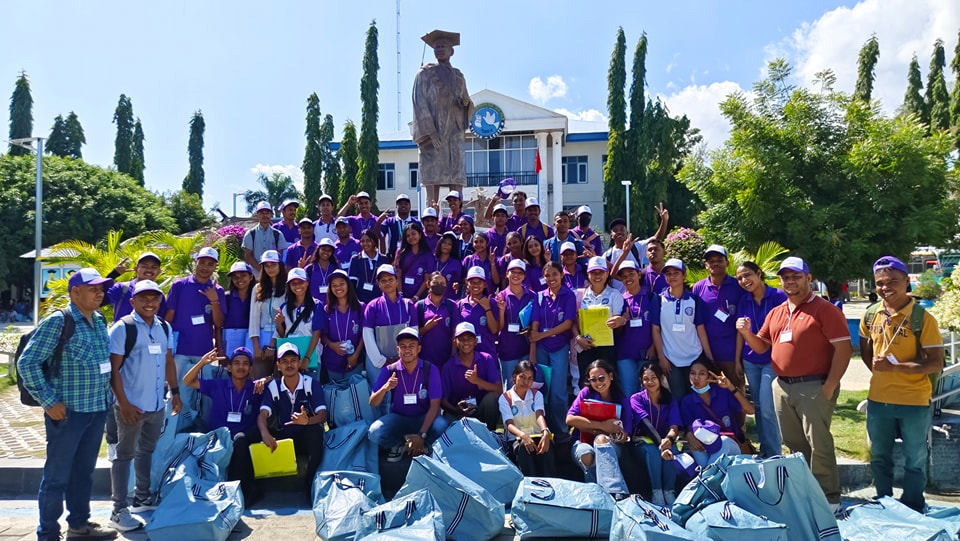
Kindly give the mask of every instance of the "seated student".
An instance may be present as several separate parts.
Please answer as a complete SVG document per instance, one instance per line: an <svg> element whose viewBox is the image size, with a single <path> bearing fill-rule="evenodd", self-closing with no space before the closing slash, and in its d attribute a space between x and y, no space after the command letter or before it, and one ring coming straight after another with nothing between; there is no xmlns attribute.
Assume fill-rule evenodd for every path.
<svg viewBox="0 0 960 541"><path fill-rule="evenodd" d="M295 344L287 342L279 347L277 364L281 377L267 384L267 391L264 395L257 420L257 425L263 442L272 450L277 450L277 439L292 439L298 455L307 454L308 460L305 482L305 488L309 494L314 476L321 463L324 446L323 440L324 424L327 420L327 413L321 384L309 376L300 374L301 359L299 350Z"/></svg>
<svg viewBox="0 0 960 541"><path fill-rule="evenodd" d="M665 385L665 376L658 363L648 363L639 368L643 389L629 398L634 417L634 439L628 450L637 461L647 465L652 491L651 503L658 505L674 505L677 468L668 463L678 452L675 442L680 432L681 420L678 404Z"/></svg>
<svg viewBox="0 0 960 541"><path fill-rule="evenodd" d="M533 476L556 477L556 469L550 431L544 413L543 394L533 388L535 368L528 360L520 360L512 372L513 386L499 397L498 404L506 434L512 445L515 463L525 476Z"/></svg>
<svg viewBox="0 0 960 541"><path fill-rule="evenodd" d="M213 406L206 420L209 430L227 426L233 439L235 451L232 455L228 471L228 479L241 481L245 505L249 507L262 498L263 494L262 488L254 483L253 470L250 453L245 451L250 444L261 441L261 437L257 427L257 418L260 409L262 396L262 384L259 391L249 377L253 364L253 353L247 347L238 347L233 350L227 367L230 375L229 379L208 379L200 377L203 366L215 363L220 360L215 349L209 352L184 375L183 384L211 398Z"/></svg>
<svg viewBox="0 0 960 541"><path fill-rule="evenodd" d="M718 375L712 364L701 358L691 364L689 373L690 387L694 392L687 395L680 401L680 412L684 426L688 428L687 441L696 463L702 467L710 464L721 454L733 455L740 454L740 443L745 441L745 435L742 433L737 419L741 413L754 414L754 407L732 383L725 375ZM702 423L709 420L719 426L721 445L719 450L709 454L703 443L696 436L694 426L695 421Z"/></svg>
<svg viewBox="0 0 960 541"><path fill-rule="evenodd" d="M420 359L421 346L419 334L414 327L406 327L397 334L396 339L399 360L386 366L381 370L369 400L371 406L377 409L392 390L390 400L391 412L379 418L369 428L369 439L380 447L389 450L387 462L397 462L401 460L406 449L412 457L429 453L429 445L443 433L449 423L440 414L442 394L441 376L437 367Z"/></svg>
<svg viewBox="0 0 960 541"><path fill-rule="evenodd" d="M494 430L499 419L497 401L499 396L503 391L499 366L495 357L477 350L477 333L472 323L462 322L455 326L455 340L458 352L444 364L441 376L443 391L442 405L445 416L449 422L464 417L473 417L486 424L489 430Z"/></svg>

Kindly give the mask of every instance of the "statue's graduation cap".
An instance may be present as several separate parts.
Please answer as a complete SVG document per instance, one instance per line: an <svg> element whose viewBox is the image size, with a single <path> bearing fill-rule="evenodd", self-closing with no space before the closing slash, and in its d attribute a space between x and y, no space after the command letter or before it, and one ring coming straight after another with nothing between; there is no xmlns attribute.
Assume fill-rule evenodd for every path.
<svg viewBox="0 0 960 541"><path fill-rule="evenodd" d="M460 34L456 32L451 32L439 30L434 30L420 38L429 46L434 47L436 42L441 40L445 40L449 42L451 46L455 47L460 45Z"/></svg>

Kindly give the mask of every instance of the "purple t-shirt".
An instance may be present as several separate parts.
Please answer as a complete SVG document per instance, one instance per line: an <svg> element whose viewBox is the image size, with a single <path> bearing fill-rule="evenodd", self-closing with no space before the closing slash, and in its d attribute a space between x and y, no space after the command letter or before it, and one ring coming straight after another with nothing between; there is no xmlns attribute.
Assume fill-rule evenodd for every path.
<svg viewBox="0 0 960 541"><path fill-rule="evenodd" d="M416 254L411 251L409 251L400 256L398 269L402 275L401 290L404 297L411 298L416 296L424 282L425 275L432 271L436 266L435 256L426 250Z"/></svg>
<svg viewBox="0 0 960 541"><path fill-rule="evenodd" d="M372 328L402 324L413 327L419 326L415 307L411 300L398 296L396 301L390 301L384 294L365 305L363 317L363 327ZM394 355L391 351L387 353Z"/></svg>
<svg viewBox="0 0 960 541"><path fill-rule="evenodd" d="M208 379L200 378L199 383L199 392L212 398L211 408L207 416L206 420L210 429L225 427L229 429L231 435L256 429L256 421L260 408L262 396L254 393L254 383L248 380L240 392L235 389L232 379ZM237 412L241 414L239 422L228 422L228 414L232 412Z"/></svg>
<svg viewBox="0 0 960 541"><path fill-rule="evenodd" d="M117 282L108 289L105 294L102 306L109 304L113 306L113 321L116 322L121 318L132 313L133 311L130 301L134 287L137 282L136 278L128 282ZM161 295L161 302L158 313L161 317L166 313L167 307L167 302L165 296Z"/></svg>
<svg viewBox="0 0 960 541"><path fill-rule="evenodd" d="M296 222L292 225L288 226L285 222L281 221L273 224L272 227L280 231L289 245L292 245L299 242L300 238L299 230L299 226Z"/></svg>
<svg viewBox="0 0 960 541"><path fill-rule="evenodd" d="M737 312L739 317L749 317L751 321L751 330L756 335L762 327L765 319L772 309L786 301L787 297L783 291L777 288L766 286L764 294L760 304L755 303L752 294L746 292L740 299ZM769 350L765 353L755 353L745 341L743 346L742 355L743 360L756 364L767 364L771 362L771 351Z"/></svg>
<svg viewBox="0 0 960 541"><path fill-rule="evenodd" d="M647 390L645 389L630 397L630 404L634 418L634 434L651 437L657 443L668 434L671 426L682 426L681 418L678 403L675 399L664 405L651 403ZM645 417L649 419L658 432L659 438L652 434L642 421Z"/></svg>
<svg viewBox="0 0 960 541"><path fill-rule="evenodd" d="M582 239L585 244L589 244L597 255L602 255L603 249L601 237L598 235L593 239L589 241L585 239L597 233L588 227L586 230L581 229L578 225L570 230L574 232Z"/></svg>
<svg viewBox="0 0 960 541"><path fill-rule="evenodd" d="M545 332L567 320L571 320L576 317L577 303L576 294L568 288L561 286L554 299L548 291L540 292L534 303L531 320L539 323L539 331ZM539 340L537 344L550 352L555 352L568 345L573 336L571 328L563 333Z"/></svg>
<svg viewBox="0 0 960 541"><path fill-rule="evenodd" d="M504 313L505 321L499 335L498 351L500 359L506 361L516 360L528 356L530 349L530 345L526 336L518 333L523 328L520 322L519 313L528 303L536 303L537 295L525 287L519 298L508 289L503 292L506 307Z"/></svg>
<svg viewBox="0 0 960 541"><path fill-rule="evenodd" d="M733 362L735 358L737 332L736 327L736 321L738 317L737 306L744 292L735 278L726 274L720 287L714 286L708 277L694 284L692 290L704 303L706 311L705 329L714 359L720 362Z"/></svg>
<svg viewBox="0 0 960 541"><path fill-rule="evenodd" d="M441 233L449 231L453 231L454 226L458 224L460 218L466 214L462 211L455 217L451 215L453 214L448 214L441 219L439 225L439 229Z"/></svg>
<svg viewBox="0 0 960 541"><path fill-rule="evenodd" d="M738 420L738 416L742 411L742 407L732 392L714 385L707 392L710 397L710 406L708 407L699 394L691 391L680 401L680 412L682 421L685 427L690 427L695 420L700 419L701 421L710 420L721 426L720 431L734 433L741 440Z"/></svg>
<svg viewBox="0 0 960 541"><path fill-rule="evenodd" d="M359 313L349 308L345 314L335 307L332 313L323 312L326 323L324 332L328 339L335 342L350 341L354 348L358 347L361 337L362 327L363 305ZM323 364L328 370L339 373L347 372L347 356L337 354L332 347L324 347L321 359Z"/></svg>
<svg viewBox="0 0 960 541"><path fill-rule="evenodd" d="M506 226L509 231L516 231L523 225L527 222L526 216L513 213L507 220Z"/></svg>
<svg viewBox="0 0 960 541"><path fill-rule="evenodd" d="M504 253L507 234L512 230L507 226L502 234L497 232L495 228L488 229L486 233L488 241L488 250L494 253L499 259Z"/></svg>
<svg viewBox="0 0 960 541"><path fill-rule="evenodd" d="M436 247L439 241L443 237L438 232L437 234L431 235L424 234L424 237L432 253L436 253Z"/></svg>
<svg viewBox="0 0 960 541"><path fill-rule="evenodd" d="M345 242L341 242L339 239L335 241L334 252L334 256L340 267L345 270L349 268L350 261L353 256L361 252L361 248L359 243L353 236Z"/></svg>
<svg viewBox="0 0 960 541"><path fill-rule="evenodd" d="M493 356L475 350L472 366L464 366L456 354L444 364L441 374L444 398L449 402L455 405L462 400L473 398L479 401L489 392L480 389L477 385L470 382L465 378L466 371L476 366L479 377L486 382L496 384L501 381L499 365Z"/></svg>
<svg viewBox="0 0 960 541"><path fill-rule="evenodd" d="M493 281L491 265L489 257L484 258L479 256L476 254L472 254L464 258L462 268L465 269L464 278L471 267L477 266L483 268L485 273L487 293L492 294L496 292L499 287Z"/></svg>
<svg viewBox="0 0 960 541"><path fill-rule="evenodd" d="M653 269L652 265L648 265L643 272L643 277L645 289L654 293L657 294L661 293L668 285L662 272L659 273Z"/></svg>
<svg viewBox="0 0 960 541"><path fill-rule="evenodd" d="M541 221L534 225L525 222L518 226L517 231L524 239L531 236L536 238L543 242L555 235L555 231L551 226L547 225Z"/></svg>
<svg viewBox="0 0 960 541"><path fill-rule="evenodd" d="M595 391L588 385L581 389L575 399L568 411L568 415L581 416L581 408L583 400L593 400L602 401L600 394ZM623 424L623 429L626 434L632 434L634 430L634 422L633 411L630 404L630 397L623 396L620 401L621 409L619 418ZM579 430L574 430L573 437L579 439Z"/></svg>
<svg viewBox="0 0 960 541"><path fill-rule="evenodd" d="M398 375L398 386L390 393L391 399L391 412L406 417L417 417L425 415L429 410L431 400L442 398L442 386L440 370L430 362L430 374L426 388L424 388L424 361L420 358L413 373L408 373L402 366L401 360L383 367L372 391L380 390L395 371ZM417 396L416 404L404 404L404 395L409 393Z"/></svg>
<svg viewBox="0 0 960 541"><path fill-rule="evenodd" d="M576 262L575 266L575 270L572 274L564 267L563 282L566 287L572 290L582 289L586 286L587 278L587 273L586 268L582 265Z"/></svg>
<svg viewBox="0 0 960 541"><path fill-rule="evenodd" d="M322 268L320 262L308 265L305 269L309 280L310 290L312 297L318 300L320 304L326 304L327 296L327 290L329 286L329 276L338 269L336 262L331 260L328 264L326 269Z"/></svg>
<svg viewBox="0 0 960 541"><path fill-rule="evenodd" d="M301 258L303 258L305 254L309 260L319 245L314 240L310 245L304 246L299 240L294 246L293 244L286 249L284 257L284 263L287 269L291 269L297 267Z"/></svg>
<svg viewBox="0 0 960 541"><path fill-rule="evenodd" d="M496 337L490 331L487 325L487 317L492 316L496 320L499 314L499 307L494 297L489 297L490 303L490 314L487 314L483 307L478 303L473 303L469 297L462 299L457 302L460 312L460 321L464 321L472 323L476 329L478 342L476 348L477 350L488 354L494 356L496 355Z"/></svg>
<svg viewBox="0 0 960 541"><path fill-rule="evenodd" d="M372 213L366 218L359 215L349 216L347 218L352 230L350 235L355 239L359 239L363 231L367 229L371 229L376 226L378 217Z"/></svg>
<svg viewBox="0 0 960 541"><path fill-rule="evenodd" d="M547 289L548 287L542 273L542 268L541 266L528 261L524 279L525 286L535 292L543 291Z"/></svg>
<svg viewBox="0 0 960 541"><path fill-rule="evenodd" d="M247 330L249 326L250 311L253 292L252 286L246 299L241 299L238 293L234 291L229 291L225 293L225 305L224 322L223 329L240 329Z"/></svg>
<svg viewBox="0 0 960 541"><path fill-rule="evenodd" d="M459 295L458 291L454 289L454 284L461 284L461 292L462 286L463 269L461 261L449 256L446 262L441 262L438 257L435 260L435 266L432 272L439 272L445 277L447 285L446 292L444 296L449 299L456 299Z"/></svg>
<svg viewBox="0 0 960 541"><path fill-rule="evenodd" d="M650 297L649 292L641 288L635 296L625 292L623 296L626 310L630 321L624 328L623 334L618 339L618 359L639 359L645 357L647 351L652 344L652 326L650 320Z"/></svg>
<svg viewBox="0 0 960 541"><path fill-rule="evenodd" d="M426 345L421 350L421 358L430 362L438 367L442 367L450 357L454 330L460 319L459 309L454 302L445 298L438 307L429 296L417 303L418 322L422 325L434 317L443 317L442 321L421 336L421 343Z"/></svg>
<svg viewBox="0 0 960 541"><path fill-rule="evenodd" d="M201 356L212 349L214 342L214 331L212 315L212 306L203 291L212 286L216 289L220 307L225 307L225 295L221 286L212 281L201 283L196 280L195 276L191 275L177 280L171 284L167 305L169 310L175 310L174 319L171 323L172 329L178 333L176 354L191 356Z"/></svg>

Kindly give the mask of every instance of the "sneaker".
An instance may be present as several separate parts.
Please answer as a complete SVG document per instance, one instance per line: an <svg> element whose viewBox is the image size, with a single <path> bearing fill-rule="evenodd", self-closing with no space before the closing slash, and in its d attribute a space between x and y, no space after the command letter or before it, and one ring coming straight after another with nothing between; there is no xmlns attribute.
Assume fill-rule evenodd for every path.
<svg viewBox="0 0 960 541"><path fill-rule="evenodd" d="M104 540L116 538L118 534L117 530L111 528L103 527L96 523L92 522L88 522L79 528L69 527L66 537L68 539L102 539Z"/></svg>
<svg viewBox="0 0 960 541"><path fill-rule="evenodd" d="M117 444L108 444L107 451L107 461L112 462L117 458L117 449L116 451Z"/></svg>
<svg viewBox="0 0 960 541"><path fill-rule="evenodd" d="M839 520L844 518L844 512L842 508L840 503L830 503L829 506L831 511L834 515L835 518Z"/></svg>
<svg viewBox="0 0 960 541"><path fill-rule="evenodd" d="M111 515L108 525L120 532L126 532L138 529L145 525L144 521L138 517L131 515L130 510L126 508L124 508L118 511L114 511Z"/></svg>
<svg viewBox="0 0 960 541"><path fill-rule="evenodd" d="M664 498L664 494L662 489L652 489L651 502L655 505L661 506L666 505L665 499Z"/></svg>
<svg viewBox="0 0 960 541"><path fill-rule="evenodd" d="M664 489L663 494L665 505L669 506L673 506L675 501L675 495L674 491Z"/></svg>
<svg viewBox="0 0 960 541"><path fill-rule="evenodd" d="M137 498L135 497L132 504L129 509L133 513L141 513L156 510L158 506L156 500L152 498L144 499Z"/></svg>
<svg viewBox="0 0 960 541"><path fill-rule="evenodd" d="M389 463L396 463L401 461L406 451L405 445L401 444L390 449L388 452L386 460Z"/></svg>

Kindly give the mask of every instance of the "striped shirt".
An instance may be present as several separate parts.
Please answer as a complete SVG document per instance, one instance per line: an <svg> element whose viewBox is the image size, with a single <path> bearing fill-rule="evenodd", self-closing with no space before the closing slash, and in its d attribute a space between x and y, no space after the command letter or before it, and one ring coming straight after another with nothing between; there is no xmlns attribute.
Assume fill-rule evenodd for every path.
<svg viewBox="0 0 960 541"><path fill-rule="evenodd" d="M38 401L45 410L60 402L69 410L84 413L106 411L114 401L110 386L109 343L106 321L102 314L95 312L92 317L93 326L72 302L68 308L75 321L75 332L65 345L59 376L48 379L43 375L43 363L51 357L58 341L63 324L63 316L58 312L41 321L26 347L18 363L18 368L26 388Z"/></svg>

